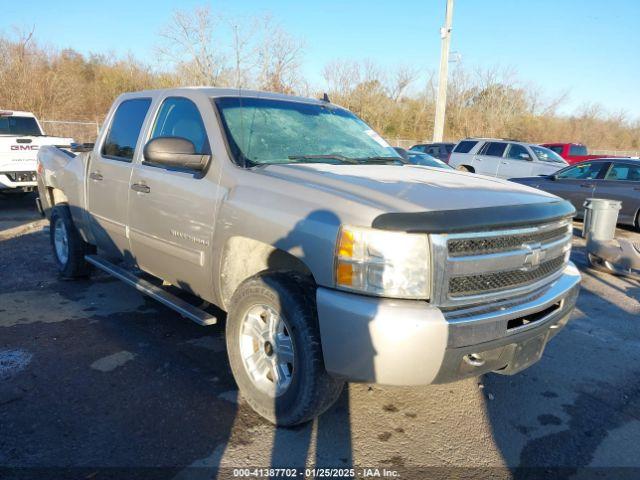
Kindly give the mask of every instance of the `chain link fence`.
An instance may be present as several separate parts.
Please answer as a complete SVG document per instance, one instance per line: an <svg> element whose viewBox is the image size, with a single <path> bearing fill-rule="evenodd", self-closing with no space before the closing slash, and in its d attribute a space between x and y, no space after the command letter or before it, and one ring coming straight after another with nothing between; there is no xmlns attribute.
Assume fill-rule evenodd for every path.
<svg viewBox="0 0 640 480"><path fill-rule="evenodd" d="M94 142L99 131L100 126L98 122L78 121L52 120L41 120L40 122L47 135L62 137L69 137L80 143L90 143Z"/></svg>

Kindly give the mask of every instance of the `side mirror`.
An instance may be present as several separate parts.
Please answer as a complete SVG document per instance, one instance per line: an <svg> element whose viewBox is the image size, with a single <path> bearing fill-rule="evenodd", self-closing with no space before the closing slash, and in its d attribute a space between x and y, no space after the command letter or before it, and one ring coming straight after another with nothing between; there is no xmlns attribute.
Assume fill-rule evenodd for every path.
<svg viewBox="0 0 640 480"><path fill-rule="evenodd" d="M559 178L558 177L556 174L552 174L548 176L549 179L553 181L555 181Z"/></svg>
<svg viewBox="0 0 640 480"><path fill-rule="evenodd" d="M199 154L195 152L195 146L190 140L180 137L158 137L151 140L146 144L143 150L144 159L144 163L176 168L184 168L197 171L202 171L206 166L210 159L210 155Z"/></svg>
<svg viewBox="0 0 640 480"><path fill-rule="evenodd" d="M527 153L520 153L519 155L521 159L530 161L532 160L531 156Z"/></svg>

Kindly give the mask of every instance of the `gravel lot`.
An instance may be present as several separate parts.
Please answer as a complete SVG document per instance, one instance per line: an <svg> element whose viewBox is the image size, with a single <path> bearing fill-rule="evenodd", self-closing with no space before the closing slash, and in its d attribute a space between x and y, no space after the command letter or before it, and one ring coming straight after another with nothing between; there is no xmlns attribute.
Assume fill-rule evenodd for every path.
<svg viewBox="0 0 640 480"><path fill-rule="evenodd" d="M582 469L586 467L640 467L640 283L586 270L582 239L576 237L573 258L584 273L583 289L571 324L549 345L541 362L515 377L493 375L449 385L418 388L391 388L353 384L345 391L338 404L313 424L290 430L272 428L239 399L226 358L221 325L199 327L105 275L96 275L92 281L64 282L57 278L51 258L46 221L37 221L31 198L0 198L0 477L75 478L212 478L218 468L218 478L232 477L231 467L305 466L374 467L400 471L402 478L445 478L456 473L462 477L521 478L565 478L570 475L611 474L611 470ZM640 470L617 470L614 478L638 478ZM640 239L640 235L623 229L619 234Z"/></svg>

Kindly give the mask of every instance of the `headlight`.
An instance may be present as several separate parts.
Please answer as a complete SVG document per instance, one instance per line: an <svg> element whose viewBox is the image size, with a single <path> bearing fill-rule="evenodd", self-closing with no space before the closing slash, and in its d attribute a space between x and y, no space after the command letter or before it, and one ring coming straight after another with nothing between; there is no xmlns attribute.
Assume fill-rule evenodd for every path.
<svg viewBox="0 0 640 480"><path fill-rule="evenodd" d="M342 226L338 237L335 266L335 283L338 288L374 295L401 298L424 299L429 298L430 276L429 253L429 240L426 234L405 233L347 226Z"/></svg>

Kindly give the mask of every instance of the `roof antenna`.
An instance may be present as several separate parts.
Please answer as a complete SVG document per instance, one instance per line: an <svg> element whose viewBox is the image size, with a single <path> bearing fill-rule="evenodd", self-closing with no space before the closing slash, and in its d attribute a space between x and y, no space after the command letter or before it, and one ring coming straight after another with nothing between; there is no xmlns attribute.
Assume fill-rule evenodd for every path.
<svg viewBox="0 0 640 480"><path fill-rule="evenodd" d="M331 102L327 93L325 92L323 95L322 99L321 99L322 101L327 103L331 103Z"/></svg>

